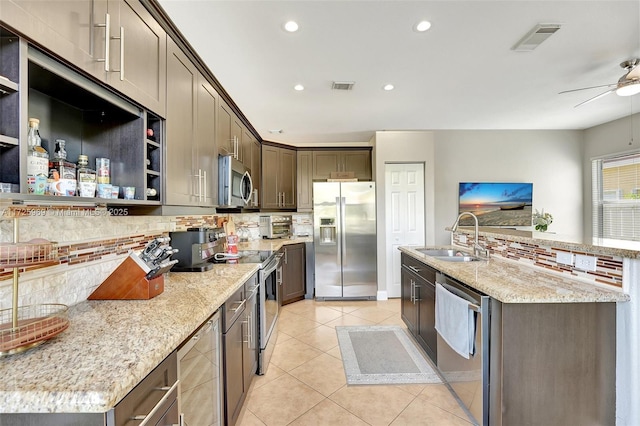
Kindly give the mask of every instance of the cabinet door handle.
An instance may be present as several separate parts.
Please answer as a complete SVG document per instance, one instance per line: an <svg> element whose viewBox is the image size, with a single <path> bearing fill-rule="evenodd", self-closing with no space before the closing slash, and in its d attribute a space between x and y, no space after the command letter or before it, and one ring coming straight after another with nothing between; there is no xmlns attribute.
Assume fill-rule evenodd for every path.
<svg viewBox="0 0 640 426"><path fill-rule="evenodd" d="M286 195L284 191L282 194L282 207L285 207L286 205Z"/></svg>
<svg viewBox="0 0 640 426"><path fill-rule="evenodd" d="M118 36L111 37L112 40L120 40L120 67L121 68L112 70L115 72L119 72L120 76L120 81L124 81L124 67L125 69L124 56L125 40L124 31L124 27L120 27L120 35Z"/></svg>
<svg viewBox="0 0 640 426"><path fill-rule="evenodd" d="M203 183L202 187L203 187L202 195L202 199L203 203L206 199L207 193L207 173L205 169L203 172Z"/></svg>
<svg viewBox="0 0 640 426"><path fill-rule="evenodd" d="M105 15L105 24L95 24L95 27L101 28L105 28L105 40L104 59L96 59L97 62L104 62L105 66L104 67L105 72L109 72L110 50L110 45L109 47L110 39L110 16L107 12Z"/></svg>
<svg viewBox="0 0 640 426"><path fill-rule="evenodd" d="M414 295L415 283L411 278L410 283L410 300L412 303L416 303L414 301Z"/></svg>

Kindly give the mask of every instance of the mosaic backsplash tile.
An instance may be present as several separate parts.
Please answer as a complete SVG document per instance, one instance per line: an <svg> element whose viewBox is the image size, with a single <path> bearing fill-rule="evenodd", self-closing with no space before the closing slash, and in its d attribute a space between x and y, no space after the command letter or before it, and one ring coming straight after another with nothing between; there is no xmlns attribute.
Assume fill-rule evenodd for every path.
<svg viewBox="0 0 640 426"><path fill-rule="evenodd" d="M585 271L571 265L560 264L556 260L558 252L588 255L593 256L592 254L578 251L570 251L564 248L555 247L551 245L545 246L529 243L512 241L491 236L479 235L479 244L488 249L492 257L500 257L507 260L517 262L544 269L548 271L565 275L599 284L621 288L622 286L623 258L609 255L597 254L596 271ZM452 243L458 246L465 247L472 249L474 244L473 237L466 233L466 242L462 243L460 237L461 233L454 233Z"/></svg>
<svg viewBox="0 0 640 426"><path fill-rule="evenodd" d="M19 305L46 303L58 303L72 305L86 299L111 273L125 258L129 251L142 249L148 241L159 236L193 227L216 227L218 215L150 216L111 216L103 211L87 209L62 207L58 208L26 207L18 221L19 241L24 242L36 238L41 238L54 242L58 253L57 260L47 264L19 268ZM13 269L0 267L0 309L10 308L12 303L12 283ZM231 215L237 227L245 227L249 232L248 239L259 239L259 213ZM312 235L312 219L310 214L292 213L295 233ZM0 220L0 243L13 242L13 220Z"/></svg>

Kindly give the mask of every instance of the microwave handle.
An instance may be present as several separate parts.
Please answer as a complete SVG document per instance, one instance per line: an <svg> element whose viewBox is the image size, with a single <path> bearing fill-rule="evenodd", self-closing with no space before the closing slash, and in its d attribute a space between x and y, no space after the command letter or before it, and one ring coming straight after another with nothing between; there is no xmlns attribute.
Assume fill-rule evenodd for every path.
<svg viewBox="0 0 640 426"><path fill-rule="evenodd" d="M242 186L243 193L242 194L242 198L246 206L250 202L253 190L253 186L251 177L249 173L250 172L245 172L243 178L244 179L245 178L249 180L249 188L246 194L244 191L244 186Z"/></svg>

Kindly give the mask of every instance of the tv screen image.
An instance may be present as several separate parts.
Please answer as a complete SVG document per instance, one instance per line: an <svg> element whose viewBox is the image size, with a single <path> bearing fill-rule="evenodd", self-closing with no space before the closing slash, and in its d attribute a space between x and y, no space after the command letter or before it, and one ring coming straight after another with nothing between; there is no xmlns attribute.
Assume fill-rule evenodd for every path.
<svg viewBox="0 0 640 426"><path fill-rule="evenodd" d="M459 214L463 212L470 212L476 214L480 226L532 226L532 201L533 183L471 182L460 182L459 187ZM460 219L460 226L467 226L474 225L473 219L467 215Z"/></svg>

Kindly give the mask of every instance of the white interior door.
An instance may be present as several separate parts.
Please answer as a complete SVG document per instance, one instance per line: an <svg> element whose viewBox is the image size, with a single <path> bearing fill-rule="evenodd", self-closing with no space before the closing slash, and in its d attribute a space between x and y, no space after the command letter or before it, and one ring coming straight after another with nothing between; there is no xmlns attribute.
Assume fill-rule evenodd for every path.
<svg viewBox="0 0 640 426"><path fill-rule="evenodd" d="M385 197L386 239L387 243L386 252L386 258L392 260L392 264L387 269L386 279L388 297L401 297L401 279L400 272L401 264L399 246L425 246L425 216L424 163L413 163L391 164L385 164Z"/></svg>

